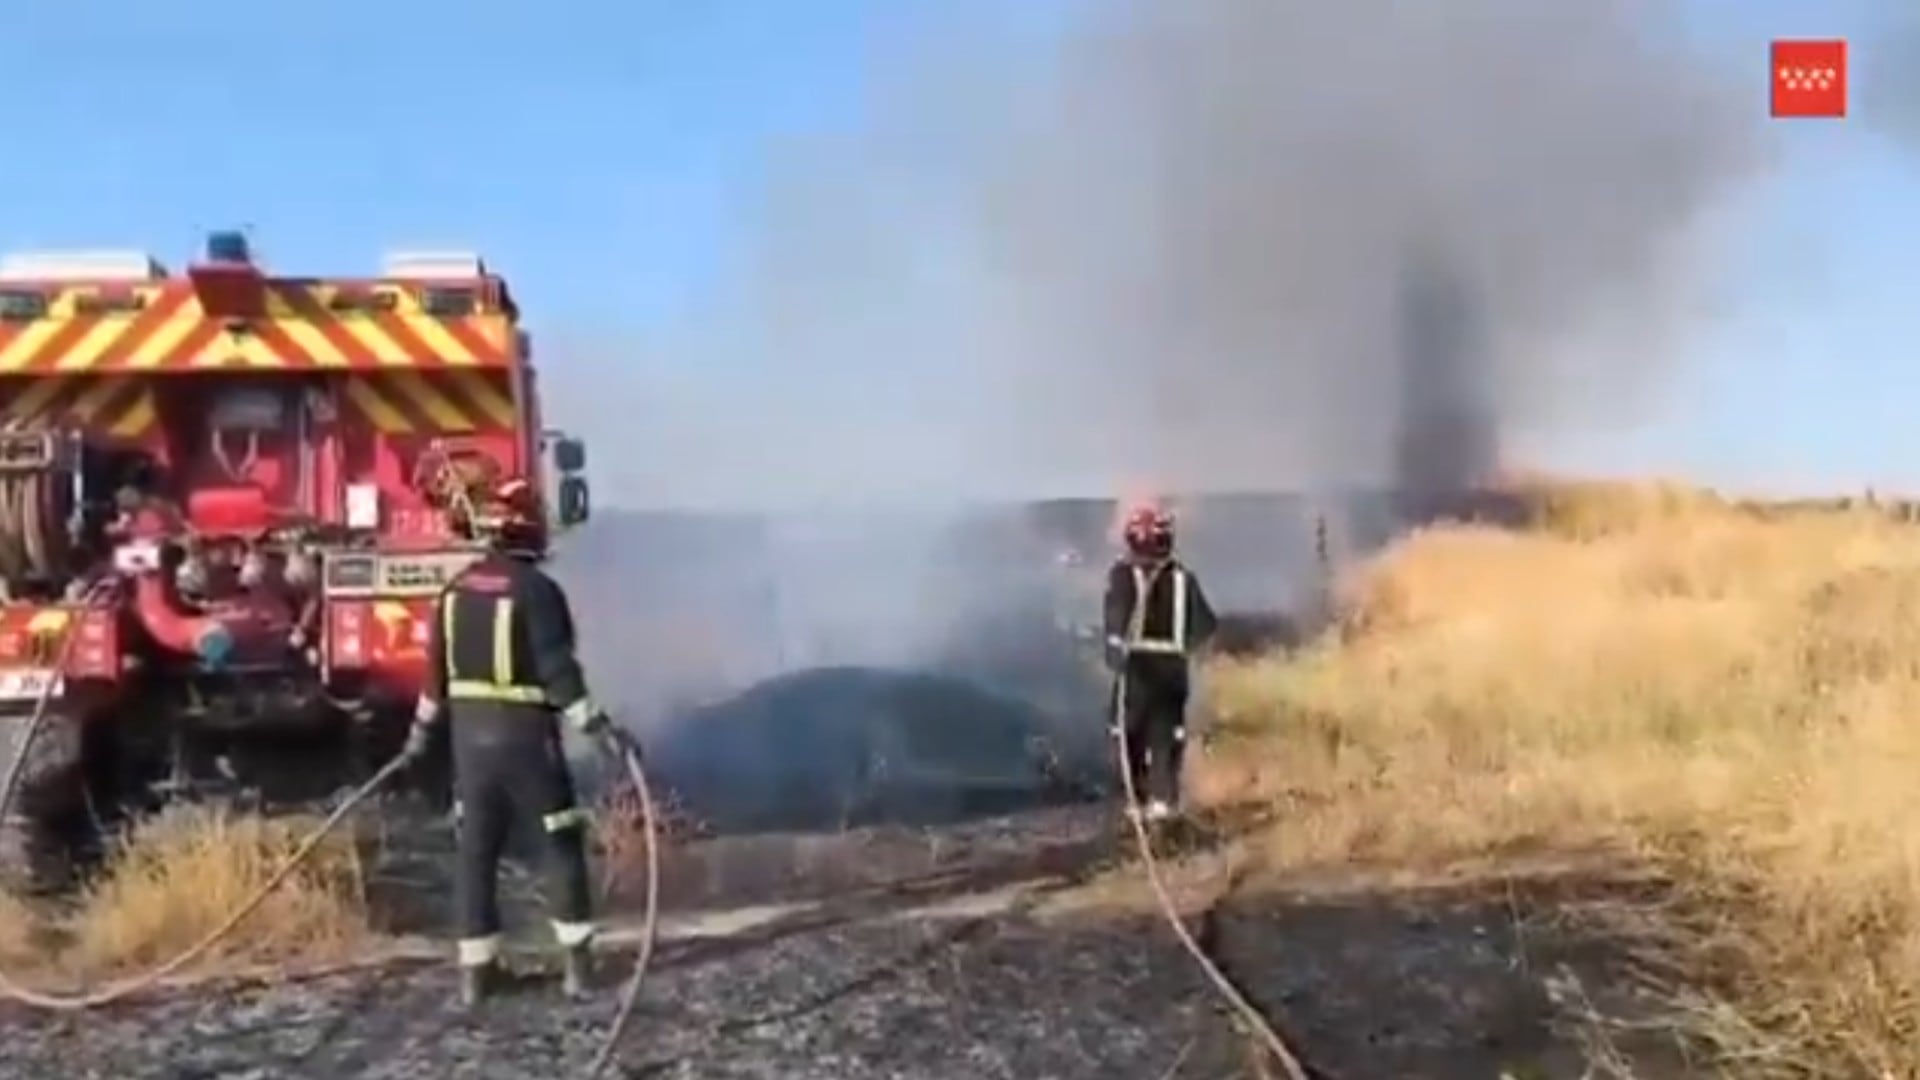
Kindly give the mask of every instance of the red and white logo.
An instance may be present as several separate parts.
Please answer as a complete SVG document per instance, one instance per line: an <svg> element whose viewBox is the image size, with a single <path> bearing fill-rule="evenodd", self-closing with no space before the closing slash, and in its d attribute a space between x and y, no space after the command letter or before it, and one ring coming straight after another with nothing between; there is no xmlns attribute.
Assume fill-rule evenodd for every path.
<svg viewBox="0 0 1920 1080"><path fill-rule="evenodd" d="M1847 110L1847 53L1845 40L1775 40L1771 49L1771 114L1775 117L1843 118Z"/></svg>

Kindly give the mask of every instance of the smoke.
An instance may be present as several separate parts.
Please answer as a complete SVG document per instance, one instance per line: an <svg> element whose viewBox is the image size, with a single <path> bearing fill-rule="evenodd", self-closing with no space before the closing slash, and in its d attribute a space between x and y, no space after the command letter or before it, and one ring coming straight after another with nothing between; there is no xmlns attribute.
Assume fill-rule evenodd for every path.
<svg viewBox="0 0 1920 1080"><path fill-rule="evenodd" d="M989 35L882 70L872 96L892 104L864 132L785 157L751 214L756 245L733 286L699 317L710 332L672 342L686 371L680 421L637 486L677 501L787 502L1103 492L1140 477L1182 489L1465 484L1489 471L1507 433L1629 418L1675 364L1700 261L1693 225L1757 164L1752 79L1729 82L1683 52L1667 6L1611 0L1470 0L1442 6L1379 0L1122 0L1090 6L1044 49Z"/></svg>
<svg viewBox="0 0 1920 1080"><path fill-rule="evenodd" d="M1867 121L1912 151L1920 150L1920 18L1908 5L1883 0L1874 11L1871 30L1861 60L1849 65L1859 85L1860 110Z"/></svg>
<svg viewBox="0 0 1920 1080"><path fill-rule="evenodd" d="M1051 565L1045 543L990 559L967 501L1112 494L1144 485L1185 494L1227 489L1326 491L1355 485L1446 490L1486 478L1512 434L1630 418L1676 365L1703 254L1694 226L1758 164L1752 65L1729 82L1680 49L1670 5L1607 0L1341 0L1106 0L1080 7L1060 34L945 33L942 46L878 62L870 97L883 104L861 132L775 153L766 189L741 214L753 243L722 290L659 345L664 361L631 406L615 496L688 506L842 506L804 555L775 528L757 553L708 573L773 584L784 656L808 655L796 642L878 637L874 647L830 652L817 663L939 662L962 641L993 635L991 611L1030 610L1046 587L1008 564ZM1272 560L1277 534L1263 525L1258 536L1210 545L1221 556ZM883 526L866 504L921 502L930 515ZM1226 595L1227 607L1263 606L1279 598ZM1301 520L1291 541L1310 553L1312 524ZM1224 582L1230 568L1208 561L1201 572Z"/></svg>
<svg viewBox="0 0 1920 1080"><path fill-rule="evenodd" d="M1615 0L1466 0L1442 6L1383 0L1109 0L1075 7L1062 28L939 26L935 45L878 56L867 96L879 105L860 130L770 150L767 182L740 214L749 243L720 290L660 344L663 362L628 411L644 420L623 436L616 490L686 507L840 507L844 552L823 562L885 574L909 624L985 602L977 581L954 585L945 527L880 539L854 508L903 501L946 512L973 501L1140 492L1454 490L1487 478L1513 437L1631 419L1680 361L1692 306L1713 254L1696 226L1762 162L1752 65L1731 78L1686 51L1673 5ZM858 590L822 578L820 557L786 573L755 572L836 598ZM945 624L915 636L890 625L881 635L897 651L953 636ZM1272 535L1249 537L1246 558L1272 558ZM818 610L812 601L784 605L789 622Z"/></svg>

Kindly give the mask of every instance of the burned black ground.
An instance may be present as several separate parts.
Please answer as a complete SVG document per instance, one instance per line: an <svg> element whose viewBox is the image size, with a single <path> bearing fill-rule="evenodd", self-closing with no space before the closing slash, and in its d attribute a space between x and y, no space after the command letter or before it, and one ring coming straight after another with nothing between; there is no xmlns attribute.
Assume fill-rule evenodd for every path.
<svg viewBox="0 0 1920 1080"><path fill-rule="evenodd" d="M1101 810L1060 810L936 830L875 829L822 837L727 837L676 851L665 940L617 1075L667 1078L960 1078L1253 1077L1248 1040L1223 1012L1198 969L1140 899L1113 819ZM1321 1076L1351 1078L1583 1077L1590 1054L1553 988L1573 970L1608 979L1593 944L1539 931L1510 898L1472 889L1311 891L1228 895L1201 920L1203 935L1252 996L1279 1020ZM0 1006L0 1075L21 1080L213 1080L374 1077L563 1078L584 1068L615 1005L611 988L589 1003L570 1004L537 975L471 1016L454 1008L444 935L423 903L413 911L427 933L386 964L314 978L196 984L103 1012L61 1018ZM516 875L513 906L529 971L540 967L537 898ZM390 844L385 888L433 866L425 823L416 845ZM728 923L703 913L811 893L819 900ZM1647 1058L1640 1077L1689 1075ZM411 888L444 898L443 883L426 876ZM632 904L619 900L617 923L631 924Z"/></svg>

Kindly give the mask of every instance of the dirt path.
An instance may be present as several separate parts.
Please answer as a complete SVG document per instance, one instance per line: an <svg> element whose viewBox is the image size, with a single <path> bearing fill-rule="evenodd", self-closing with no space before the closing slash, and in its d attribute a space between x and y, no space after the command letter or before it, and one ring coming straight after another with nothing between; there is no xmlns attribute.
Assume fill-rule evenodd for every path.
<svg viewBox="0 0 1920 1080"><path fill-rule="evenodd" d="M1091 862L1105 826L1084 817L994 823L945 838L957 872L924 872L913 890L840 888L827 902L719 916L694 911L710 892L693 888L681 897L620 1067L625 1077L956 1080L1250 1077L1246 1041L1224 1017L1191 960L1153 917L1074 902L1082 893L1049 890ZM195 1080L465 1077L565 1079L589 1062L615 1003L613 990L581 1005L563 1002L548 981L533 981L469 1016L452 1007L453 980L446 964L398 961L379 969L277 985L201 988L78 1018L55 1018L0 1008L0 1076L22 1080ZM1251 994L1275 1012L1324 1076L1354 1078L1581 1077L1579 1048L1556 1032L1542 974L1553 966L1541 943L1520 941L1507 911L1460 901L1409 905L1352 897L1218 909L1205 921L1209 938ZM809 852L816 870L835 857L873 871L884 837L843 838L848 850ZM714 846L681 863L683 884L701 879L699 860L747 859L777 881L781 867ZM1018 864L993 860L1017 849L1028 853Z"/></svg>

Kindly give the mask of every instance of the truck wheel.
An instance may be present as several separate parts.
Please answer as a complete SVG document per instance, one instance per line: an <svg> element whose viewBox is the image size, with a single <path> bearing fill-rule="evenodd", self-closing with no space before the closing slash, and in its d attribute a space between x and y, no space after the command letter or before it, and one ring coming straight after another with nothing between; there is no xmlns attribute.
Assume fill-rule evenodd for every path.
<svg viewBox="0 0 1920 1080"><path fill-rule="evenodd" d="M34 891L58 886L70 872L64 825L83 809L85 798L81 723L75 718L50 713L40 724L30 745L25 744L31 724L29 716L0 717L0 783L13 769L23 748L27 757L20 763L12 800L0 815L0 887L10 891Z"/></svg>

